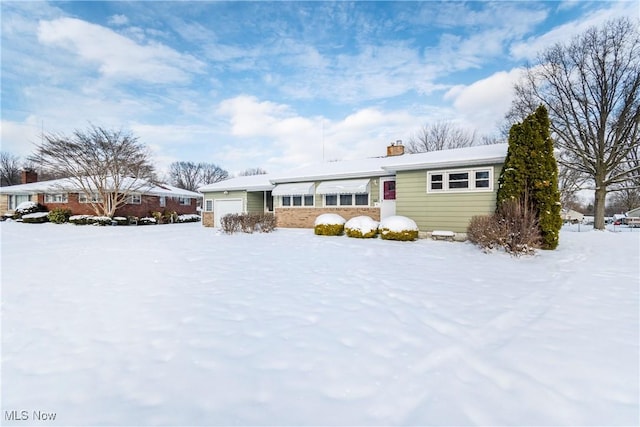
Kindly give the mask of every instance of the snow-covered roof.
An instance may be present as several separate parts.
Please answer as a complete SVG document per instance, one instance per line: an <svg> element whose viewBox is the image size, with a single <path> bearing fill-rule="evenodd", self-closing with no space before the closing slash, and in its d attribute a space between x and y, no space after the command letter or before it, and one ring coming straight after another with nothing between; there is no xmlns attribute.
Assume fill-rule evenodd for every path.
<svg viewBox="0 0 640 427"><path fill-rule="evenodd" d="M198 191L202 193L208 192L240 190L257 191L271 191L274 187L270 180L272 176L265 174L260 175L241 176L210 184L198 188Z"/></svg>
<svg viewBox="0 0 640 427"><path fill-rule="evenodd" d="M397 156L381 157L320 163L298 167L290 170L275 174L249 176L233 178L198 188L201 193L207 192L240 190L255 191L268 191L273 189L275 184L360 178L366 178L395 175L395 171L422 169L461 167L503 163L506 157L508 144L488 145L463 148Z"/></svg>
<svg viewBox="0 0 640 427"><path fill-rule="evenodd" d="M74 179L66 178L50 180L4 187L0 187L0 194L34 194L58 192L64 191L68 192L81 191L80 185ZM149 195L177 197L201 198L201 194L191 191L163 184L154 184L145 180L127 177L121 180L120 188L124 188L142 194ZM87 182L88 189L94 186L88 183ZM107 183L107 187L111 184Z"/></svg>
<svg viewBox="0 0 640 427"><path fill-rule="evenodd" d="M461 167L492 164L503 163L507 154L508 144L494 144L490 145L476 146L448 150L434 151L423 153L411 154L390 158L394 159L381 167L388 171L397 171L423 169L444 168Z"/></svg>
<svg viewBox="0 0 640 427"><path fill-rule="evenodd" d="M328 180L351 178L359 178L392 175L397 171L421 169L444 168L472 166L503 163L506 157L508 144L495 144L455 149L403 155L321 163L297 168L274 176L271 181L275 183Z"/></svg>

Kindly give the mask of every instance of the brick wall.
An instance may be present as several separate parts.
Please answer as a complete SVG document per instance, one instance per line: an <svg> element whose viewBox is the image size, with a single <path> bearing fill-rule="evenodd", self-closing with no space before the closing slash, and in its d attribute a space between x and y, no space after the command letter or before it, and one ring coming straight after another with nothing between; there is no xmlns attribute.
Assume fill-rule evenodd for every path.
<svg viewBox="0 0 640 427"><path fill-rule="evenodd" d="M191 205L181 205L177 199L166 198L166 206L160 207L160 198L156 196L146 196L142 196L140 204L128 204L124 205L117 210L115 216L131 216L144 217L148 216L153 212L175 212L179 214L193 214L197 213L197 199L191 199ZM45 203L45 194L38 194L37 201L44 206L50 211L57 208L66 208L71 210L73 215L96 215L90 203L80 203L78 200L78 193L68 193L68 203Z"/></svg>
<svg viewBox="0 0 640 427"><path fill-rule="evenodd" d="M214 212L203 212L202 215L202 222L203 226L208 227L214 227L215 223L214 222Z"/></svg>
<svg viewBox="0 0 640 427"><path fill-rule="evenodd" d="M5 194L1 194L3 195L0 195L0 214L3 214L9 211L8 200L9 202L9 196Z"/></svg>
<svg viewBox="0 0 640 427"><path fill-rule="evenodd" d="M275 208L275 212L277 227L288 228L313 228L315 219L320 215L326 213L332 213L337 214L348 220L354 217L364 215L368 216L377 221L380 221L380 209L376 207L360 207L358 208Z"/></svg>

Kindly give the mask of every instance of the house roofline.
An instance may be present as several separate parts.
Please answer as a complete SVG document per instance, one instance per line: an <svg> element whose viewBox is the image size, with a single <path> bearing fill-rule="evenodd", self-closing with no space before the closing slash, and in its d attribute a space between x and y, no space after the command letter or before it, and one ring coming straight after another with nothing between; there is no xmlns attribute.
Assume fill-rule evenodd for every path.
<svg viewBox="0 0 640 427"><path fill-rule="evenodd" d="M478 166L492 164L503 164L507 156L496 156L496 157L476 159L460 160L441 162L443 161L429 162L425 162L410 164L403 164L383 166L382 169L390 172L416 170L431 169L443 169L457 167Z"/></svg>
<svg viewBox="0 0 640 427"><path fill-rule="evenodd" d="M371 178L394 175L393 173L382 169L374 172L358 172L342 173L323 175L319 175L301 176L293 178L275 178L270 181L274 184L293 183L299 182L316 181L337 180L344 179L367 178Z"/></svg>

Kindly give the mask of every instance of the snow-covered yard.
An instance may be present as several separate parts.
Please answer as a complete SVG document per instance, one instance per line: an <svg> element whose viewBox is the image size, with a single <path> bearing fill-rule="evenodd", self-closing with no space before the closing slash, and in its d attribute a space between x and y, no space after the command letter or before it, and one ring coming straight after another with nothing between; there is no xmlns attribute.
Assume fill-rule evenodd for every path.
<svg viewBox="0 0 640 427"><path fill-rule="evenodd" d="M484 254L470 244L425 240L402 242L315 236L311 230L281 229L271 234L225 235L197 224L136 227L105 227L41 224L1 223L2 242L2 418L4 425L574 425L639 425L639 322L640 232L562 232L559 250L517 259L501 253ZM40 414L55 414L55 421L37 421Z"/></svg>

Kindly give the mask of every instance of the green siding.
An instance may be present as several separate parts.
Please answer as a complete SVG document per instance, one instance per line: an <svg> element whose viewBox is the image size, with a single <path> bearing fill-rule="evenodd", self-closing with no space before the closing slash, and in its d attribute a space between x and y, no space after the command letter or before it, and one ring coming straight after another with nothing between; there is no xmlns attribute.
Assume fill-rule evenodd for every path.
<svg viewBox="0 0 640 427"><path fill-rule="evenodd" d="M427 170L398 172L396 178L396 214L409 217L415 221L421 231L446 230L457 232L466 232L470 219L476 215L487 215L493 213L495 209L497 187L501 166L493 166L493 176L494 186L492 192L455 192L427 193Z"/></svg>
<svg viewBox="0 0 640 427"><path fill-rule="evenodd" d="M246 212L247 206L247 192L243 190L237 190L235 191L228 191L228 194L224 194L224 192L214 192L204 193L203 200L212 199L212 200L227 199L243 199L243 208Z"/></svg>
<svg viewBox="0 0 640 427"><path fill-rule="evenodd" d="M264 200L264 191L258 192L247 192L247 202L246 206L247 208L247 212L252 213L262 213L265 211Z"/></svg>

